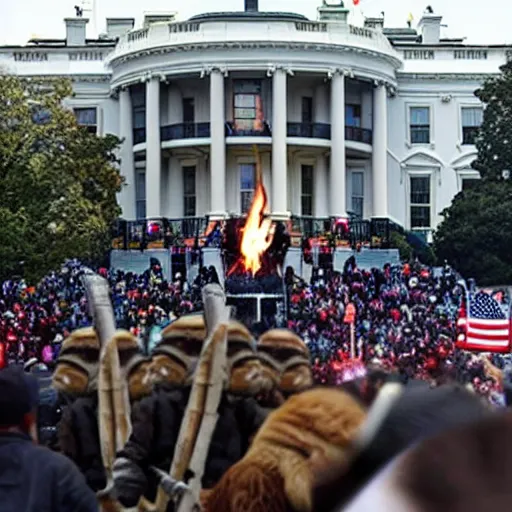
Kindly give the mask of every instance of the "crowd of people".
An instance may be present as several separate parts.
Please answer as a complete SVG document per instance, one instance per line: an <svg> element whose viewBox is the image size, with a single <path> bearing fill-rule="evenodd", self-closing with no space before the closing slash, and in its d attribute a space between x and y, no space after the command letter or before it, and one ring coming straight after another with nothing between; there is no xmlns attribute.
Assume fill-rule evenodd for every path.
<svg viewBox="0 0 512 512"><path fill-rule="evenodd" d="M355 511L367 510L378 501L383 509L394 510L404 494L426 512L431 504L418 487L423 472L434 471L436 488L457 472L469 470L461 459L430 459L421 442L456 447L460 439L449 436L456 427L467 437L461 452L470 450L481 429L489 429L488 440L505 438L508 413L496 414L512 402L504 382L509 374L500 370L507 362L507 355L490 361L455 348L457 314L467 290L451 268L433 269L414 263L368 271L358 268L355 258L348 259L342 272L316 269L309 284L288 269L285 276L287 330L267 325L257 334L233 319L226 330L228 379L220 393L218 420L212 433L198 495L202 512L253 510L280 512L340 510L345 504ZM215 269L202 269L191 284L179 274L167 282L158 261L153 259L148 270L140 275L98 268L97 272L109 281L117 330L107 346L114 345L119 355L116 389L125 392L127 403L108 399L114 389L105 387L106 378L114 379L114 359L100 357L100 344L91 322L81 275L89 270L72 260L31 288L21 280L2 283L0 338L4 351L0 381L0 460L7 469L2 478L28 483L6 486L0 477L0 495L7 510L40 510L43 502L48 509L85 511L108 510L115 504L149 510L175 511L174 500L182 496L184 486L165 479L169 469L185 452L176 451L189 407L197 408L192 387L202 366L199 360L207 328L200 292L205 285L219 282ZM392 497L385 495L397 482L390 475L409 467L410 481L401 481ZM196 422L191 420L185 432L191 437ZM446 493L435 499L447 509ZM32 460L49 470L36 473ZM473 450L491 468L483 450ZM453 479L453 497L462 495ZM31 444L34 437L50 451ZM389 485L383 490L379 487L382 477ZM384 501L371 494L375 487ZM23 372L16 363L25 363Z"/></svg>
<svg viewBox="0 0 512 512"><path fill-rule="evenodd" d="M469 384L492 400L497 399L497 384L485 371L481 360L469 354L455 349L456 318L465 290L455 272L449 267L434 270L418 264L406 264L400 268L387 265L382 269L360 270L352 257L346 263L343 272L316 270L310 283L296 277L289 268L286 274L288 313L288 328L303 338L308 345L314 366L315 378L322 383L339 384L352 376L364 373L364 367L370 364L388 370L396 370L406 379L450 379ZM91 324L84 288L80 276L84 270L78 261L72 261L48 275L35 288L20 280L3 282L0 296L0 363L24 362L36 358L51 367L57 358L62 341L73 331ZM149 269L140 276L130 272L98 270L110 283L117 326L130 331L139 337L146 353L154 344L153 335L179 316L202 309L200 290L206 283L219 281L215 270L203 268L191 285L177 273L171 281L165 280L158 260L152 260ZM345 314L349 303L356 309L353 326L346 322ZM498 368L505 364L503 356L496 356L493 361Z"/></svg>

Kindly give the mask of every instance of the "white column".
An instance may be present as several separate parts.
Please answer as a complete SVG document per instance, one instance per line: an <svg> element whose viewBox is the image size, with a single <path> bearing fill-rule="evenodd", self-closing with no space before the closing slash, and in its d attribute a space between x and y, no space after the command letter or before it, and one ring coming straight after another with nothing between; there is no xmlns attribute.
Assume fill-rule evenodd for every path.
<svg viewBox="0 0 512 512"><path fill-rule="evenodd" d="M314 216L320 218L324 218L329 216L329 210L328 206L329 202L329 196L328 173L326 158L324 154L317 155L314 178L315 176L314 185Z"/></svg>
<svg viewBox="0 0 512 512"><path fill-rule="evenodd" d="M152 78L146 84L146 213L148 218L157 218L161 216L161 203L160 198L161 176L161 152L160 129L160 80Z"/></svg>
<svg viewBox="0 0 512 512"><path fill-rule="evenodd" d="M279 69L275 69L273 76L272 122L272 175L271 200L272 215L277 218L288 218L287 187L287 145L286 141L287 129L287 75L285 70Z"/></svg>
<svg viewBox="0 0 512 512"><path fill-rule="evenodd" d="M332 76L331 87L331 149L330 178L329 182L330 192L330 216L335 217L347 217L346 204L346 172L345 149L345 80L343 74L337 72Z"/></svg>
<svg viewBox="0 0 512 512"><path fill-rule="evenodd" d="M180 160L173 155L169 160L169 166L168 170L169 180L169 191L168 189L170 207L169 209L171 218L182 218L184 215L184 201L183 178L182 166Z"/></svg>
<svg viewBox="0 0 512 512"><path fill-rule="evenodd" d="M130 88L123 88L119 94L119 109L120 137L123 141L120 151L120 158L121 162L120 167L121 174L125 179L125 185L119 195L119 200L122 211L122 217L127 220L134 220L136 217L136 193L134 161L133 146L133 120Z"/></svg>
<svg viewBox="0 0 512 512"><path fill-rule="evenodd" d="M389 213L388 210L388 188L387 165L387 91L385 85L378 85L373 92L373 136L372 169L373 199L373 217L378 218L387 218Z"/></svg>
<svg viewBox="0 0 512 512"><path fill-rule="evenodd" d="M225 217L226 213L226 158L225 135L225 85L224 74L219 69L213 69L210 74L210 132L211 136L210 167L210 205L212 217Z"/></svg>
<svg viewBox="0 0 512 512"><path fill-rule="evenodd" d="M183 113L182 96L181 92L178 87L174 84L170 84L168 88L168 100L167 106L168 114L168 124L170 125L179 124L183 122Z"/></svg>

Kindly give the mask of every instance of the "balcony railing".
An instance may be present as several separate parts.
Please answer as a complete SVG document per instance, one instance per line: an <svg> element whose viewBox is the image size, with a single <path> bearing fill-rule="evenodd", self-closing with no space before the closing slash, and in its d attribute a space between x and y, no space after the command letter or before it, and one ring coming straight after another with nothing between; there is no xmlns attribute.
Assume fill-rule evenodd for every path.
<svg viewBox="0 0 512 512"><path fill-rule="evenodd" d="M351 141L355 142L359 142L371 145L372 143L372 130L353 126L345 126L345 139Z"/></svg>
<svg viewBox="0 0 512 512"><path fill-rule="evenodd" d="M288 123L287 128L287 136L290 137L316 138L319 139L330 139L331 133L330 124L322 123L299 123L296 122L292 123Z"/></svg>
<svg viewBox="0 0 512 512"><path fill-rule="evenodd" d="M161 140L163 141L178 140L200 138L210 138L210 123L206 122L201 123L182 123L169 125L161 127Z"/></svg>
<svg viewBox="0 0 512 512"><path fill-rule="evenodd" d="M269 125L265 120L263 123L262 129L250 129L246 130L237 128L235 122L227 122L225 125L225 137L271 137L271 130Z"/></svg>
<svg viewBox="0 0 512 512"><path fill-rule="evenodd" d="M141 250L155 248L190 247L197 247L196 242L201 246L214 244L214 237L208 232L209 220L206 216L175 219L161 218L130 221L120 219L117 223L114 233L113 249L124 249ZM303 216L294 216L286 223L288 232L294 237L328 239L335 244L339 242L355 247L361 244L373 247L390 248L391 234L397 232L404 234L404 229L387 218L364 220L352 214L349 214L348 224L340 224L331 218L319 218ZM244 221L243 217L232 216L231 220L240 223L232 225L235 234L243 225Z"/></svg>
<svg viewBox="0 0 512 512"><path fill-rule="evenodd" d="M163 141L192 139L197 138L210 138L210 123L204 122L202 123L180 123L161 127L161 140ZM313 138L327 140L331 138L331 128L330 124L322 123L287 123L287 137ZM225 137L272 137L271 127L265 121L261 130L243 130L236 127L234 122L227 122L225 125ZM372 145L372 130L351 126L345 126L345 139L350 141L359 142ZM146 142L146 128L135 128L133 131L133 141L135 145Z"/></svg>

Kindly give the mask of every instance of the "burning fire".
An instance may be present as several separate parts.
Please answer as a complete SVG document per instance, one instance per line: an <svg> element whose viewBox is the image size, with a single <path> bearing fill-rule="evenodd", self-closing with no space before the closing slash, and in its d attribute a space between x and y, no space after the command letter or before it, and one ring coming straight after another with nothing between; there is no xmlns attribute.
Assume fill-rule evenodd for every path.
<svg viewBox="0 0 512 512"><path fill-rule="evenodd" d="M256 180L256 186L253 199L246 221L243 231L240 250L241 256L228 272L228 276L235 272L235 270L241 266L246 272L250 272L254 277L262 266L262 258L264 254L270 246L274 236L272 220L264 215L268 212L268 202L267 195L262 180L261 165L258 157L257 159Z"/></svg>

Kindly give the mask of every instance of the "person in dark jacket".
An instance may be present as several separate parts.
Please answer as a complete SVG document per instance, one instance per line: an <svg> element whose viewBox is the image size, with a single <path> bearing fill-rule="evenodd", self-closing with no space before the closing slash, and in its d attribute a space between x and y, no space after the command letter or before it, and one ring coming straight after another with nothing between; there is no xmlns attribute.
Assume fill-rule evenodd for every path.
<svg viewBox="0 0 512 512"><path fill-rule="evenodd" d="M132 419L132 433L128 442L118 455L114 465L114 479L117 496L124 507L134 507L143 495L151 502L155 500L158 482L149 469L154 466L168 473L172 464L175 448L191 391L192 373L200 353L202 343L206 335L204 324L198 325L202 317L195 315L182 318L172 324L163 332L161 344L157 348L160 364L169 380L158 382L151 396L140 401L134 409ZM231 322L228 331L228 369L230 376L229 388L223 394L218 411L219 416L210 445L202 483L203 489L209 489L215 486L227 469L243 457L248 449L253 437L265 419L266 414L254 398L264 384L261 364L255 350L254 340L247 329L239 322ZM162 357L166 349L169 357L169 363L165 364Z"/></svg>
<svg viewBox="0 0 512 512"><path fill-rule="evenodd" d="M37 380L20 369L8 368L0 371L0 509L5 512L98 512L98 503L93 492L89 490L83 477L71 461L65 457L35 443L37 439L37 430L36 415L39 391Z"/></svg>

